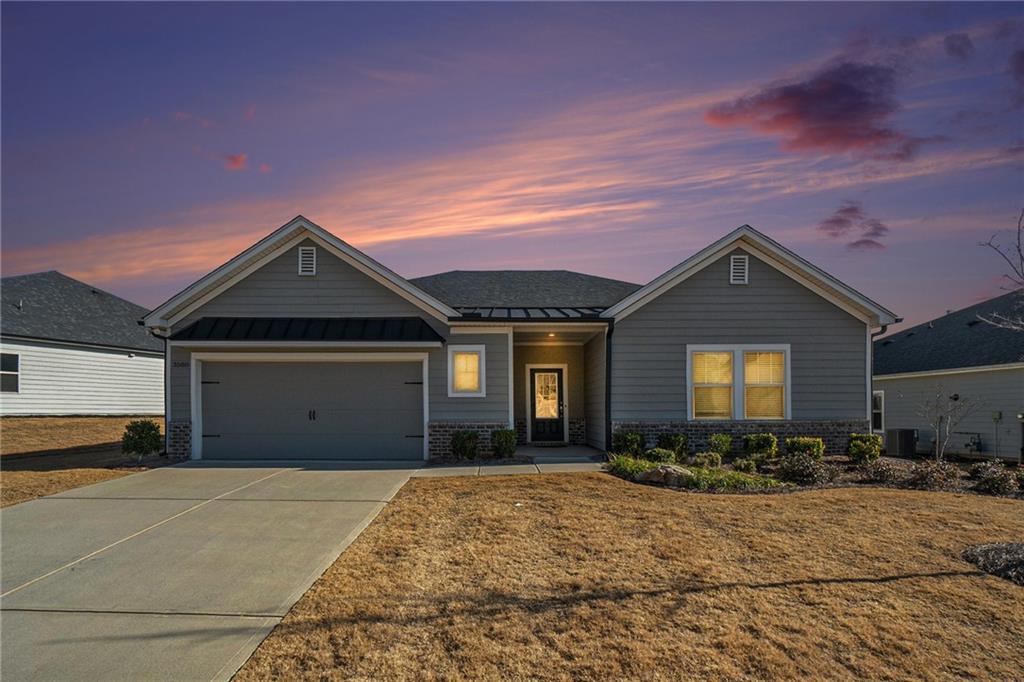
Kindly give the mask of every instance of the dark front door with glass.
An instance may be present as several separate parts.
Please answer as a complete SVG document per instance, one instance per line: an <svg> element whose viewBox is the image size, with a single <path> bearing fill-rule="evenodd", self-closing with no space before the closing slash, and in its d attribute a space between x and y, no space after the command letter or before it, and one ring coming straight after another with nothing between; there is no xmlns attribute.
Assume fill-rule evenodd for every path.
<svg viewBox="0 0 1024 682"><path fill-rule="evenodd" d="M535 442L563 442L565 438L564 427L564 409L563 369L530 369L531 440Z"/></svg>

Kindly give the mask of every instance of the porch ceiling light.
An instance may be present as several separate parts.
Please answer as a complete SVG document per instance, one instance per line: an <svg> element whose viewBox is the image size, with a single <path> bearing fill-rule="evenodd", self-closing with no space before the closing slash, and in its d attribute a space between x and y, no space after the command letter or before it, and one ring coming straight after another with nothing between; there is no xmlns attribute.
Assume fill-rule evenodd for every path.
<svg viewBox="0 0 1024 682"><path fill-rule="evenodd" d="M548 333L548 337L555 337L555 333L551 332L552 333Z"/></svg>

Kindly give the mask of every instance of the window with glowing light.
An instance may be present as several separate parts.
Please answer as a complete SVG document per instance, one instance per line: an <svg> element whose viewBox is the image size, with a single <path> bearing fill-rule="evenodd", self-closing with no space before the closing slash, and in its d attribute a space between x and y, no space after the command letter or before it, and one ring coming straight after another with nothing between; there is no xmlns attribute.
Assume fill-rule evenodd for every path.
<svg viewBox="0 0 1024 682"><path fill-rule="evenodd" d="M485 397L485 349L483 345L477 346L448 346L448 384L450 397Z"/></svg>

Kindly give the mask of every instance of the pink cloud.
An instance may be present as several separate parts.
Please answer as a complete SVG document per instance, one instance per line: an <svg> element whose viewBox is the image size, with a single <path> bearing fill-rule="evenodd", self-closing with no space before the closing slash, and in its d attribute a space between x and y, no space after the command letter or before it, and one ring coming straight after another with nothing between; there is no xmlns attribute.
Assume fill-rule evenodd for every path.
<svg viewBox="0 0 1024 682"><path fill-rule="evenodd" d="M203 128L210 128L214 126L214 122L212 120L198 116L190 112L182 111L178 111L173 114L175 120L181 122L188 122L193 123Z"/></svg>
<svg viewBox="0 0 1024 682"><path fill-rule="evenodd" d="M244 116L245 120L254 120L256 113L256 107L254 104L248 106L245 111Z"/></svg>
<svg viewBox="0 0 1024 682"><path fill-rule="evenodd" d="M890 232L889 227L876 218L869 217L860 202L847 200L827 218L818 225L818 229L835 239L846 238L852 233L859 237L847 243L847 248L854 251L867 250L880 250L886 247L880 240Z"/></svg>
<svg viewBox="0 0 1024 682"><path fill-rule="evenodd" d="M272 169L270 164L264 162L259 164L258 169L260 173L270 173Z"/></svg>
<svg viewBox="0 0 1024 682"><path fill-rule="evenodd" d="M223 156L224 163L224 167L228 170L234 171L247 170L248 156L246 153L239 153L237 154L227 154Z"/></svg>

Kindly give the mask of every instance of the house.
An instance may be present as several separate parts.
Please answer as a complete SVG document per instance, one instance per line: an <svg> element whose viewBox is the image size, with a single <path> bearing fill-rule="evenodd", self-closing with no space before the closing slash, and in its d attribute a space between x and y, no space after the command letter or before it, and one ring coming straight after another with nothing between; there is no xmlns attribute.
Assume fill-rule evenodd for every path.
<svg viewBox="0 0 1024 682"><path fill-rule="evenodd" d="M457 271L408 281L300 215L150 312L145 325L167 338L168 452L199 458L317 458L426 459L447 456L453 431L477 430L486 451L492 430L515 427L523 444L584 444L604 450L616 428L638 429L652 440L661 432L684 431L698 448L715 432L822 435L833 452L844 450L850 433L869 429L871 331L896 319L891 313L752 228L742 226L646 285L639 285L564 271Z"/></svg>
<svg viewBox="0 0 1024 682"><path fill-rule="evenodd" d="M0 416L69 415L161 415L164 409L163 390L164 342L138 323L147 309L55 271L6 277L0 283Z"/></svg>
<svg viewBox="0 0 1024 682"><path fill-rule="evenodd" d="M917 448L923 452L931 451L934 434L927 418L920 415L922 402L937 395L953 395L973 401L977 407L956 428L946 451L952 454L995 456L1007 459L1024 458L1024 333L986 324L981 318L996 314L1007 316L1019 315L1024 304L1024 292L1013 292L973 305L874 341L873 429L879 432L897 429L917 429L919 434Z"/></svg>

